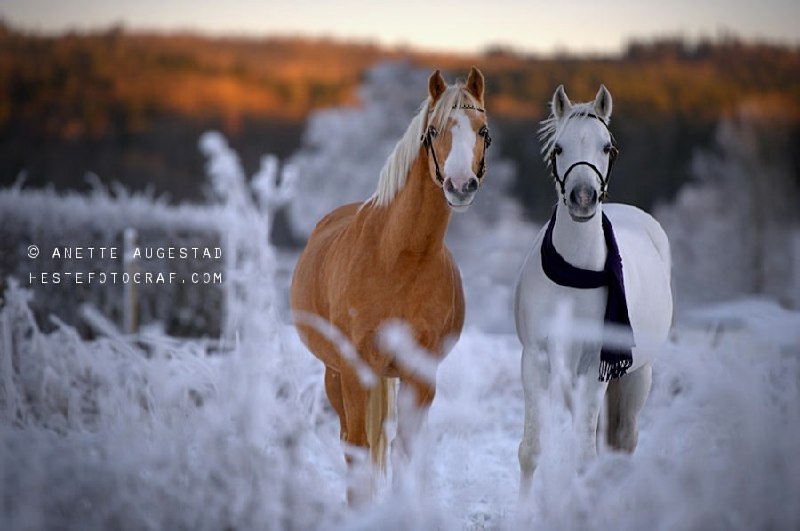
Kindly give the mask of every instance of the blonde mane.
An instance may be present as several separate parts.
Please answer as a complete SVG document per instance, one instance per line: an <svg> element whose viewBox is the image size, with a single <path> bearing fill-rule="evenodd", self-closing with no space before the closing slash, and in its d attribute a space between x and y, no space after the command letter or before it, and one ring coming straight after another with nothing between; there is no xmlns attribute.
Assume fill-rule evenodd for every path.
<svg viewBox="0 0 800 531"><path fill-rule="evenodd" d="M539 140L543 143L541 150L544 160L549 164L551 161L551 153L566 124L572 119L578 117L584 117L591 114L595 114L594 102L573 104L567 116L559 119L555 116L551 108L551 113L549 117L541 122L541 126L538 131ZM607 126L610 125L610 118L604 120Z"/></svg>
<svg viewBox="0 0 800 531"><path fill-rule="evenodd" d="M455 84L449 86L435 104L433 109L429 110L430 100L426 99L421 105L417 114L412 120L408 128L387 159L381 171L377 188L374 194L364 203L381 207L389 205L400 190L404 187L409 172L419 153L422 136L430 124L440 131L445 127L454 110L466 103L477 103L467 92L464 83L460 81Z"/></svg>

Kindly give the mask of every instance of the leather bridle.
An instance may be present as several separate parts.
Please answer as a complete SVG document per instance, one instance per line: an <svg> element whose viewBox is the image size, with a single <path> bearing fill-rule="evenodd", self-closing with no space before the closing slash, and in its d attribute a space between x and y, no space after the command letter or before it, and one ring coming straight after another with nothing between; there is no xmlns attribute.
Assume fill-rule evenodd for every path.
<svg viewBox="0 0 800 531"><path fill-rule="evenodd" d="M566 204L566 198L565 183L571 171L579 166L587 166L593 170L597 175L600 183L600 188L599 201L602 202L606 201L608 197L607 187L612 168L619 151L607 123L597 115L590 113L582 116L594 118L600 121L606 127L611 137L611 141L607 153L609 157L608 169L604 177L597 167L589 161L579 161L572 164L567 170L562 177L559 176L556 157L561 153L561 148L557 145L551 150L550 161L552 174L559 186L563 200Z"/></svg>
<svg viewBox="0 0 800 531"><path fill-rule="evenodd" d="M433 139L438 136L438 130L430 124L421 138L422 145L426 147L426 152L433 160L435 168L435 178L441 187L444 183L444 179L441 173L435 150L432 145ZM482 137L484 141L484 152L480 162L476 176L479 182L481 181L484 176L486 171L485 158L485 154L490 145L492 140L487 126L483 125L477 134ZM452 108L468 109L480 112L485 114L485 110L472 104L464 104L460 105L454 105Z"/></svg>

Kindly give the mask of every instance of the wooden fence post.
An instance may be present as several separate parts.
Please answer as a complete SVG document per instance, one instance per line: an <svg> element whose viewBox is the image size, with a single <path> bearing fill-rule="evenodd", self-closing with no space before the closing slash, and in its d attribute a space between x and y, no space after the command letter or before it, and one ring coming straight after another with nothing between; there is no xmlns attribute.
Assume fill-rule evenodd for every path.
<svg viewBox="0 0 800 531"><path fill-rule="evenodd" d="M124 254L123 258L124 266L124 271L128 276L128 282L124 284L124 292L123 325L125 334L133 334L137 332L138 328L138 285L133 282L133 276L138 270L134 254L137 244L137 231L133 228L127 228L124 232Z"/></svg>

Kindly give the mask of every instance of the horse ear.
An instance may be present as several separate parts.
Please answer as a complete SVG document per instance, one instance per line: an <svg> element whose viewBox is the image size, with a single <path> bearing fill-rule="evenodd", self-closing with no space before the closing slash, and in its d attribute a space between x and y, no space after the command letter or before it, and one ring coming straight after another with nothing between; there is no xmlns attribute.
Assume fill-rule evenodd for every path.
<svg viewBox="0 0 800 531"><path fill-rule="evenodd" d="M553 113L556 119L561 119L571 109L572 105L566 94L563 84L556 89L551 104Z"/></svg>
<svg viewBox="0 0 800 531"><path fill-rule="evenodd" d="M611 94L605 86L601 84L595 99L594 106L596 114L603 119L607 119L611 116L613 104Z"/></svg>
<svg viewBox="0 0 800 531"><path fill-rule="evenodd" d="M441 75L440 71L438 69L433 72L429 79L429 93L432 103L435 103L438 99L444 92L447 86L445 81Z"/></svg>
<svg viewBox="0 0 800 531"><path fill-rule="evenodd" d="M466 86L469 93L475 97L479 102L483 103L484 85L484 77L480 70L473 65L467 79Z"/></svg>

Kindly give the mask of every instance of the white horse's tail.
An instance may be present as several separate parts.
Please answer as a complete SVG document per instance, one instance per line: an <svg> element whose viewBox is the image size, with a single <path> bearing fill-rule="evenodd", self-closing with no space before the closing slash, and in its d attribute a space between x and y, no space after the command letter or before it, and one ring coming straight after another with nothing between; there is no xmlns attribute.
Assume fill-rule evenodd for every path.
<svg viewBox="0 0 800 531"><path fill-rule="evenodd" d="M378 470L385 473L387 465L388 438L385 427L386 421L391 417L394 407L396 390L394 379L390 378L379 377L376 383L370 390L366 418L366 434L370 449L370 454L372 462Z"/></svg>

